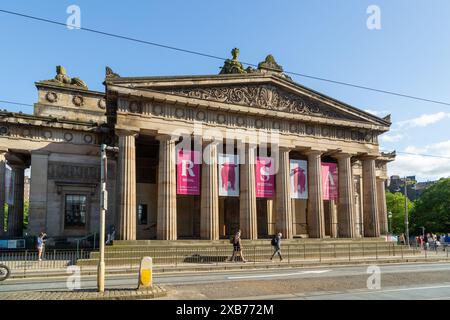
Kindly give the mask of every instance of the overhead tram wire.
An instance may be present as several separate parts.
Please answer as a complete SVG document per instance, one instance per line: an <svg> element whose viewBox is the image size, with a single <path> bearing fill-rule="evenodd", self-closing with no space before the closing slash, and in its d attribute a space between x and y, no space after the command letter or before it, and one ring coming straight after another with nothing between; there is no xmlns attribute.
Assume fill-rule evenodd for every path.
<svg viewBox="0 0 450 320"><path fill-rule="evenodd" d="M360 89L409 99L447 106L450 106L450 102L447 102L424 98L419 97L371 87L344 82L300 73L289 71L284 71L284 73L297 76L311 79ZM77 29L84 31L115 38L153 46L199 56L224 61L228 59L221 57L214 55L192 50L162 44L130 37L112 33L84 27L81 27ZM67 24L60 22L16 12L0 9L0 12L7 14L42 22L67 27ZM256 64L245 62L240 62L244 65L253 67L257 67Z"/></svg>
<svg viewBox="0 0 450 320"><path fill-rule="evenodd" d="M14 105L25 106L29 106L33 107L35 105L25 103L17 102L14 101L0 100L0 103L10 104Z"/></svg>
<svg viewBox="0 0 450 320"><path fill-rule="evenodd" d="M426 154L414 153L408 152L396 151L397 154L411 155L416 156L428 157L437 158L446 159L450 160L450 156L444 156L436 155ZM388 151L382 151L385 152L390 152Z"/></svg>

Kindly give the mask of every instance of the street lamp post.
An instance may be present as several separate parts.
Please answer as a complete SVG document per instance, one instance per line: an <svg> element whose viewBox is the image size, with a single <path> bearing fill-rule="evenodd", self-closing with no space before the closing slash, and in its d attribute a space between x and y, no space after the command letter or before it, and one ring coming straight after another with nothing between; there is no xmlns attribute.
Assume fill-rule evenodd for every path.
<svg viewBox="0 0 450 320"><path fill-rule="evenodd" d="M392 234L392 212L390 211L388 212L389 226L389 233Z"/></svg>
<svg viewBox="0 0 450 320"><path fill-rule="evenodd" d="M100 208L100 228L99 253L100 255L98 267L97 282L98 292L104 292L105 288L105 263L104 259L105 253L105 223L107 208L108 200L108 196L106 188L107 176L107 151L117 151L119 148L112 147L102 144L101 147L101 185Z"/></svg>
<svg viewBox="0 0 450 320"><path fill-rule="evenodd" d="M405 177L404 183L404 187L405 205L405 227L406 239L406 243L409 247L409 224L408 203L407 184L407 177Z"/></svg>

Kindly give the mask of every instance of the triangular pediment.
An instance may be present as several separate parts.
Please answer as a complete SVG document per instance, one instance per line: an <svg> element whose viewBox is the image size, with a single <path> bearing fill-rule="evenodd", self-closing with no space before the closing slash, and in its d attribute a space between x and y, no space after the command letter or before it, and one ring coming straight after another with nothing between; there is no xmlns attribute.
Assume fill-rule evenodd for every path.
<svg viewBox="0 0 450 320"><path fill-rule="evenodd" d="M269 110L286 113L359 122L384 127L390 127L390 122L310 89L291 81L274 76L249 75L241 76L220 75L216 76L172 77L130 78L121 78L115 81L137 90L151 90L166 94L202 100Z"/></svg>
<svg viewBox="0 0 450 320"><path fill-rule="evenodd" d="M249 84L245 85L221 86L186 88L178 88L165 89L164 92L188 97L225 103L284 112L332 118L352 120L358 120L357 118L320 103L311 98L291 93L277 87L271 84Z"/></svg>

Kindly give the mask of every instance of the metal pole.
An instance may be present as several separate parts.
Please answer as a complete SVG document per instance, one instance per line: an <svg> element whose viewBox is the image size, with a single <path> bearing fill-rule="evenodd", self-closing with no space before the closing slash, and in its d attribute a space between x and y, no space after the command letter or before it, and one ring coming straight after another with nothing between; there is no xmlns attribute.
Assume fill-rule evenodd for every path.
<svg viewBox="0 0 450 320"><path fill-rule="evenodd" d="M99 251L100 255L98 267L97 287L99 292L104 292L105 288L105 263L104 259L105 243L105 216L107 208L107 198L106 181L107 177L106 173L107 167L106 145L102 143L101 148L101 185L100 222L100 230Z"/></svg>
<svg viewBox="0 0 450 320"><path fill-rule="evenodd" d="M409 228L408 205L407 186L407 178L405 177L404 187L405 205L405 223L406 243L409 248Z"/></svg>

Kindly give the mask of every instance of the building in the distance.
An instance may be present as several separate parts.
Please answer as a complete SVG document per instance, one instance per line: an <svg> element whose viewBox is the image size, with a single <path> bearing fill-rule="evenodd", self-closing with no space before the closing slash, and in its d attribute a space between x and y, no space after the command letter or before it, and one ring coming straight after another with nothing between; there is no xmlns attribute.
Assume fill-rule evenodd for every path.
<svg viewBox="0 0 450 320"><path fill-rule="evenodd" d="M429 187L436 183L438 181L433 181L417 182L415 175L406 177L407 185L407 196L409 200L413 201L417 200L424 191ZM397 175L392 175L386 182L388 191L394 193L399 192L403 194L405 193L405 177L401 177Z"/></svg>
<svg viewBox="0 0 450 320"><path fill-rule="evenodd" d="M81 79L68 77L63 67L58 67L56 77L52 80L36 82L38 97L33 114L0 112L0 184L4 179L5 161L13 168L15 189L7 227L9 236L20 236L22 232L24 187L24 170L31 167L29 234L36 234L44 230L51 236L82 236L99 231L100 144L118 147L118 154L108 154L107 188L109 196L107 228L115 227L119 239L220 239L241 230L243 238L254 239L282 232L287 239L298 236L315 238L336 237L350 238L379 236L388 233L385 197L386 163L395 159L395 154L380 154L378 136L390 130L390 117L380 118L296 83L292 81L270 55L256 68L244 69L237 59L238 51L233 49L233 58L226 61L220 75L152 77L122 77L107 67L104 92L90 91ZM0 203L4 202L4 195L0 195Z"/></svg>

